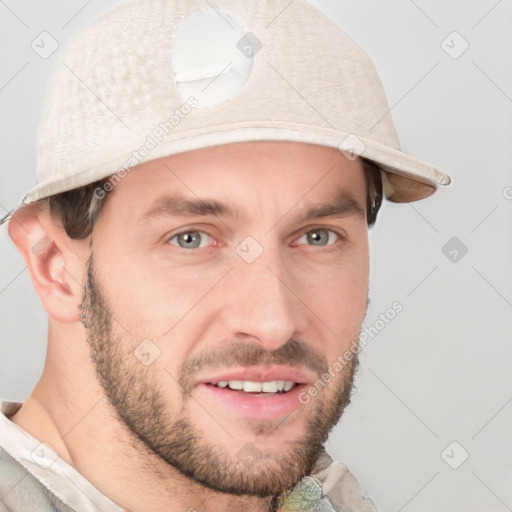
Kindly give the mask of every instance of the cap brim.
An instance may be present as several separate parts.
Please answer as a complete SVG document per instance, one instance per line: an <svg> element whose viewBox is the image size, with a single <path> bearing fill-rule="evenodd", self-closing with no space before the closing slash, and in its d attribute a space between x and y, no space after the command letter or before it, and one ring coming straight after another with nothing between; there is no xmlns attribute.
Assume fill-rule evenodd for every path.
<svg viewBox="0 0 512 512"><path fill-rule="evenodd" d="M404 203L426 198L434 193L438 186L448 185L451 181L450 176L442 170L430 164L412 157L403 152L368 139L357 138L361 145L355 152L348 151L342 141L353 135L314 126L297 125L290 123L251 122L234 125L213 126L204 130L187 132L165 140L152 150L146 158L139 160L139 164L180 153L215 146L238 142L257 141L288 141L314 144L340 149L350 160L359 157L373 161L386 173L385 194L390 201ZM124 170L124 174L138 165L126 166L133 156L132 146L128 148L122 148L107 162L103 162L91 169L77 173L71 168L63 175L57 175L36 185L27 193L22 202L26 204L109 177Z"/></svg>

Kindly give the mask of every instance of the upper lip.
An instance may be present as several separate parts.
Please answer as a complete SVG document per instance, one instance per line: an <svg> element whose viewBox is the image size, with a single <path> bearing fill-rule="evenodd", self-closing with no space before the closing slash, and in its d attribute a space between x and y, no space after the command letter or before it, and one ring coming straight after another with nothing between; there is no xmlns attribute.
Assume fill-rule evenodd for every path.
<svg viewBox="0 0 512 512"><path fill-rule="evenodd" d="M225 370L217 372L199 380L197 384L217 384L218 382L236 380L241 381L262 382L266 382L278 380L289 381L299 384L306 384L312 380L305 371L283 365L275 366L254 366L235 369Z"/></svg>

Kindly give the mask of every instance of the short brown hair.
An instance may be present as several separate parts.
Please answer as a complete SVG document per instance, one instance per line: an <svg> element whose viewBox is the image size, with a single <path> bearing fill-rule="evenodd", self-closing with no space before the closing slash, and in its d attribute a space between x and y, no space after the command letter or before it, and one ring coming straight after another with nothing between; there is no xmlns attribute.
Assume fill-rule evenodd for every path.
<svg viewBox="0 0 512 512"><path fill-rule="evenodd" d="M91 234L96 220L100 214L108 194L103 193L101 200L95 192L99 190L104 191L104 185L110 180L106 178L85 186L55 195L49 198L51 212L59 216L67 234L70 238L79 240L87 238ZM363 159L364 170L367 187L367 212L368 228L374 225L382 200L382 181L379 167L371 161Z"/></svg>
<svg viewBox="0 0 512 512"><path fill-rule="evenodd" d="M87 238L91 234L95 222L100 213L106 198L100 199L95 194L95 190L101 190L103 186L109 179L104 179L75 189L51 196L49 199L50 211L61 219L64 228L69 238L79 240Z"/></svg>

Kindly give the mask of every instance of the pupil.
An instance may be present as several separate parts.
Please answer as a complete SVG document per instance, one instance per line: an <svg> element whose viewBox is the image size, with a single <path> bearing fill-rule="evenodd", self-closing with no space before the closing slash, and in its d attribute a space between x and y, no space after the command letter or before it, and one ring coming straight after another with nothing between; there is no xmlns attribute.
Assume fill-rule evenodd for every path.
<svg viewBox="0 0 512 512"><path fill-rule="evenodd" d="M197 233L193 234L189 233L186 233L181 236L182 245L189 247L198 247L199 245L199 237Z"/></svg>
<svg viewBox="0 0 512 512"><path fill-rule="evenodd" d="M309 240L312 244L317 245L322 245L326 243L328 237L326 232L324 231L314 231L308 234Z"/></svg>

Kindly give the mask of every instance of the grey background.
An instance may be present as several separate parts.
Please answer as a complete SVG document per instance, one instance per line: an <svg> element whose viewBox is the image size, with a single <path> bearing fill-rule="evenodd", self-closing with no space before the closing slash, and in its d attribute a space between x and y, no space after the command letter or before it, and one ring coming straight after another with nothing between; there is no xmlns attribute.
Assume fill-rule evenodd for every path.
<svg viewBox="0 0 512 512"><path fill-rule="evenodd" d="M371 304L365 327L371 327L398 300L404 309L365 346L353 402L328 442L331 455L347 464L382 511L497 512L512 510L512 371L512 173L512 65L512 1L487 0L459 2L435 0L313 0L315 4L367 50L382 77L403 150L449 170L455 183L427 200L409 205L386 204L371 237ZM119 2L100 0L54 0L48 1L0 0L0 214L12 207L35 181L34 139L45 86L57 54L43 60L30 46L40 33L47 30L61 46L83 26ZM0 397L22 401L36 383L44 360L47 322L23 263L2 227L0 233ZM466 44L470 45L464 53L453 59Z"/></svg>

